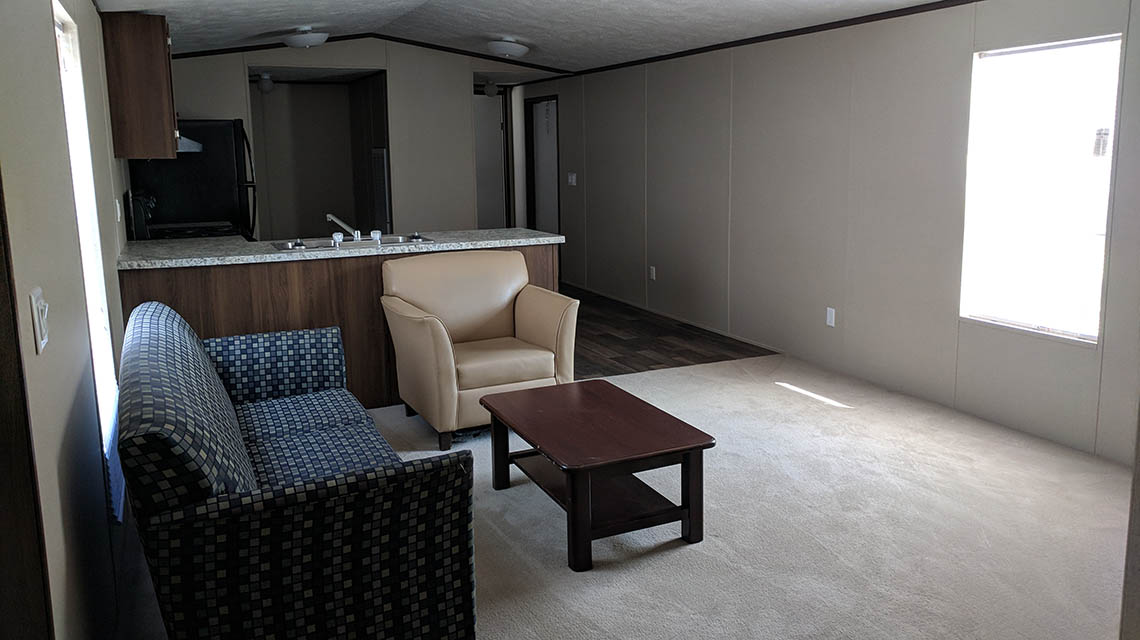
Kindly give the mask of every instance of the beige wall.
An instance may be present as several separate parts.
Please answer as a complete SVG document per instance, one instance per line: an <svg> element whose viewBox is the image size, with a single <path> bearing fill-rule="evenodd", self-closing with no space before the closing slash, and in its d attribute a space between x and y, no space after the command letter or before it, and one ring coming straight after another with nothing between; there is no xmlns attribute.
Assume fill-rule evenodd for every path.
<svg viewBox="0 0 1140 640"><path fill-rule="evenodd" d="M473 74L469 58L408 45L389 43L388 98L392 188L393 231L400 233L438 229L477 229L473 94Z"/></svg>
<svg viewBox="0 0 1140 640"><path fill-rule="evenodd" d="M729 147L732 69L728 50L713 53L676 59L647 67L646 90L646 152L647 208L653 215L646 218L646 247L648 264L655 268L657 280L647 281L648 306L669 315L686 317L696 324L724 331L728 330L729 155L723 152ZM685 149L682 157L673 156L680 149Z"/></svg>
<svg viewBox="0 0 1140 640"><path fill-rule="evenodd" d="M243 54L236 53L213 56L181 59L172 61L172 77L175 89L176 109L179 118L192 119L242 119L249 123L249 83Z"/></svg>
<svg viewBox="0 0 1140 640"><path fill-rule="evenodd" d="M21 346L41 504L55 631L58 638L106 637L113 594L99 429L97 418L75 212L50 0L0 3L0 24L15 25L0 42L0 84L6 88L0 100L0 165L11 244ZM63 4L78 25L93 146L92 156L106 264L113 263L122 234L115 220L114 199L121 191L121 165L111 158L103 84L100 25L93 6L87 0L64 0ZM43 354L35 354L27 293L39 285L51 307L49 343ZM109 305L116 310L119 302L113 274L107 273Z"/></svg>
<svg viewBox="0 0 1140 640"><path fill-rule="evenodd" d="M556 94L571 101L582 90L586 113L583 128L563 124L561 152L565 172L582 156L579 178L584 207L563 206L563 228L585 224L584 258L587 288L968 412L1125 463L1133 458L1140 369L1140 188L1130 177L1140 172L1140 62L1126 66L1106 283L1105 322L1099 346L1093 347L958 319L971 62L972 51L1125 31L1130 0L988 0L982 3L527 87L526 96ZM828 305L838 309L838 327L823 323ZM649 265L657 266L657 281L647 281Z"/></svg>
<svg viewBox="0 0 1140 640"><path fill-rule="evenodd" d="M282 48L174 60L175 103L181 117L222 118L241 118L247 123L253 145L258 148L260 131L254 126L246 68L259 66L383 69L387 72L394 230L402 232L473 228L477 227L473 90L473 73L518 70L513 65L370 38L334 42L308 50Z"/></svg>
<svg viewBox="0 0 1140 640"><path fill-rule="evenodd" d="M588 285L597 292L640 306L646 305L646 210L646 114L645 89L646 75L644 66L624 69L585 76L584 121L584 160L590 182L586 194L585 220L587 254L586 269Z"/></svg>
<svg viewBox="0 0 1140 640"><path fill-rule="evenodd" d="M351 142L348 86L343 84L316 85L279 83L269 94L263 94L256 90L250 93L253 122L261 133L255 157L258 163L259 238L263 240L321 236L331 233L335 228L323 218L325 213L331 213L352 224L355 219L355 204L350 150Z"/></svg>

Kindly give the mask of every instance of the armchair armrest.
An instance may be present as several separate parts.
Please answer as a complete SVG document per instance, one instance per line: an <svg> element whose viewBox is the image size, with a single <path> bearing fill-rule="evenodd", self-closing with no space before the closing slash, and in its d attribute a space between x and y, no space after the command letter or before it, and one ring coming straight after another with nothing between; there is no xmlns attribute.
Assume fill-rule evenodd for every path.
<svg viewBox="0 0 1140 640"><path fill-rule="evenodd" d="M214 365L232 401L237 404L346 387L345 357L339 327L322 328L231 336L202 340L206 351Z"/></svg>
<svg viewBox="0 0 1140 640"><path fill-rule="evenodd" d="M555 352L556 381L560 384L574 381L574 348L579 301L543 288L527 284L518 295L515 302L516 338Z"/></svg>
<svg viewBox="0 0 1140 640"><path fill-rule="evenodd" d="M440 319L398 297L385 295L381 299L396 353L398 386L401 399L410 405L439 431L455 430L457 415L458 383L451 337Z"/></svg>
<svg viewBox="0 0 1140 640"><path fill-rule="evenodd" d="M467 450L446 455L328 477L296 485L214 497L205 502L140 520L139 525L170 639L236 637L340 637L405 638L407 629L417 629L417 638L474 638L474 605L472 483L473 458Z"/></svg>

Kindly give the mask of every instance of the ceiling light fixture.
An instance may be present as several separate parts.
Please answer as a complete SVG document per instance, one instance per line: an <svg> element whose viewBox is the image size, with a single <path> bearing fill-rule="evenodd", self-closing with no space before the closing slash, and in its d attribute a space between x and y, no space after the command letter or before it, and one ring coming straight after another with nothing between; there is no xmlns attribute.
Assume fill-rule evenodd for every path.
<svg viewBox="0 0 1140 640"><path fill-rule="evenodd" d="M284 36L283 41L287 46L294 48L308 48L321 45L327 41L329 34L325 32L314 32L311 26L303 26L297 28L295 32Z"/></svg>
<svg viewBox="0 0 1140 640"><path fill-rule="evenodd" d="M486 46L492 53L498 56L510 58L518 58L524 56L529 52L530 48L516 41L512 38L501 38L503 39L489 41Z"/></svg>

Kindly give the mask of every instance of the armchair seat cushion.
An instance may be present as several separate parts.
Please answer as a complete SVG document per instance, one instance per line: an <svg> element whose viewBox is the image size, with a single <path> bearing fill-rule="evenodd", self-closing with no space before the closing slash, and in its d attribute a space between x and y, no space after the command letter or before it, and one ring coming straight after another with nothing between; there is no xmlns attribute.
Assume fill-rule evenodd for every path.
<svg viewBox="0 0 1140 640"><path fill-rule="evenodd" d="M364 429L362 425L334 427L328 429L303 431L282 437L257 441L247 444L260 485L265 488L286 487L339 474L372 469L401 463L400 458L376 429L369 417Z"/></svg>
<svg viewBox="0 0 1140 640"><path fill-rule="evenodd" d="M453 349L459 390L465 390L555 377L554 352L512 337L498 338L453 344Z"/></svg>
<svg viewBox="0 0 1140 640"><path fill-rule="evenodd" d="M361 404L346 388L336 388L318 392L246 403L234 406L243 439L247 444L257 441L279 438L309 431L322 430L347 425L369 423L369 417Z"/></svg>

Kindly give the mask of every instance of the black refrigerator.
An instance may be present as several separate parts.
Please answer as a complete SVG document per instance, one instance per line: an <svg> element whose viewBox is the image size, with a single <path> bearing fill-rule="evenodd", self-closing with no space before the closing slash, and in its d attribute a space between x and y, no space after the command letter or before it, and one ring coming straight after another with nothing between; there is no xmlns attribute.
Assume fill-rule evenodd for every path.
<svg viewBox="0 0 1140 640"><path fill-rule="evenodd" d="M177 120L180 137L177 159L131 160L129 164L131 191L128 237L137 240L240 235L252 241L256 218L256 192L249 144L241 120L187 120Z"/></svg>

